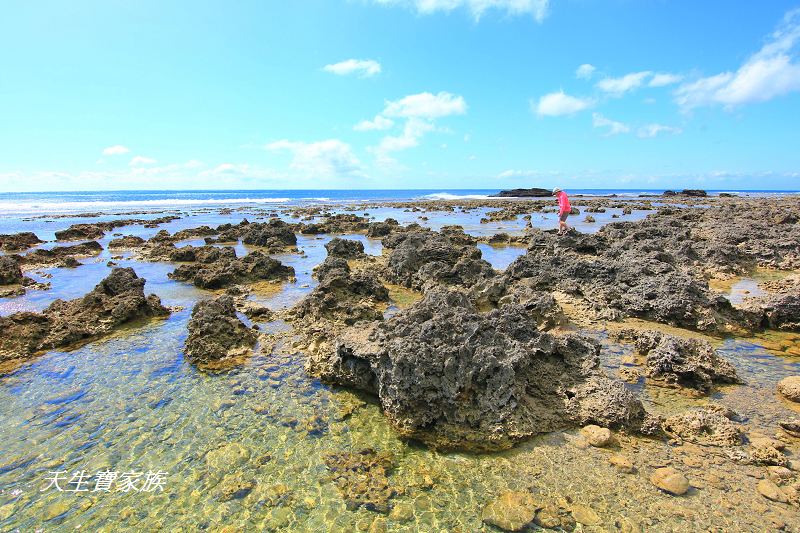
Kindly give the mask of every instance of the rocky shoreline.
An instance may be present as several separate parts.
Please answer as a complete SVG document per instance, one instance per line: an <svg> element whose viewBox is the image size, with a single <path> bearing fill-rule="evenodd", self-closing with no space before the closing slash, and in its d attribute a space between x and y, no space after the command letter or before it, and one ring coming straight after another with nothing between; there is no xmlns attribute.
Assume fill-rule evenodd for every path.
<svg viewBox="0 0 800 533"><path fill-rule="evenodd" d="M1 236L0 296L19 296L38 282L27 276L44 268L75 268L108 248L118 260L170 264L169 279L208 292L191 310L183 353L200 371L224 373L286 341L298 349L308 373L329 385L358 390L371 397L401 438L422 442L431 449L485 453L512 448L537 435L578 429L588 446L604 449L620 438L711 447L738 464L771 469L757 488L764 499L793 507L800 506L797 451L800 440L800 417L782 419L772 427L775 437L759 438L738 414L714 402L665 416L649 411L631 383L672 389L691 398L713 398L721 388L745 386L747 378L716 349L712 339L747 338L772 332L800 333L800 199L707 197L691 191L655 199L577 198L573 203L578 211L590 213L646 211L651 214L641 221L611 221L594 233L569 232L565 235L530 227L530 215L552 211L555 201L503 199L374 203L369 205L292 207L262 210L263 221L241 221L158 232L148 237L104 233L130 225L159 226L179 216L78 224L56 233L58 239L104 239L45 249L35 232ZM9 369L50 349L71 349L142 321L170 315L157 296L144 296L144 282L132 268L113 268L107 277L81 299L54 302L41 313L22 312L0 317L0 362ZM388 485L393 464L372 450L334 453L325 459L333 482L353 507L390 514L395 491ZM510 531L530 524L559 528L594 522L591 509L564 510L520 492L501 494L483 510L483 522ZM262 284L278 287L298 276L288 257L301 255L297 236L319 236L341 234L325 243L326 258L315 267L313 285L292 307L270 310L249 298ZM387 208L417 213L420 221L432 213L480 212L483 225L500 221L528 221L522 232L475 236L456 225L428 226L369 217L368 210ZM758 270L782 273L764 286L764 292L734 303L715 287ZM610 331L607 343L631 347L634 354L617 379L599 364L604 345L582 331L591 328ZM666 467L653 470L649 481L666 495L681 496L693 486L678 469ZM525 246L523 253L501 272L484 259L479 245ZM790 406L800 401L798 379L786 378L775 391ZM369 255L355 234L381 243L382 255ZM291 328L281 334L263 330L265 324L282 320ZM623 472L635 471L628 458L611 461ZM408 304L396 307L395 294L401 290L412 296ZM365 487L350 472L353 467L369 479Z"/></svg>

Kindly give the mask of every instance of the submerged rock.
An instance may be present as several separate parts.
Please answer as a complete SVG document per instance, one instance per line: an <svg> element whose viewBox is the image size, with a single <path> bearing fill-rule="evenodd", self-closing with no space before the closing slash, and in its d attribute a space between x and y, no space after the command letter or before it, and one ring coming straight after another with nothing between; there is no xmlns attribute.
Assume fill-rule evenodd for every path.
<svg viewBox="0 0 800 533"><path fill-rule="evenodd" d="M688 480L682 473L671 467L657 468L650 477L651 483L661 490L670 494L678 496L685 494L688 490L690 486Z"/></svg>
<svg viewBox="0 0 800 533"><path fill-rule="evenodd" d="M233 298L228 295L223 295L215 299L201 301L194 305L188 327L189 333L185 343L184 352L190 361L201 366L205 366L227 359L248 354L257 340L257 334L243 323L237 316Z"/></svg>
<svg viewBox="0 0 800 533"><path fill-rule="evenodd" d="M481 514L482 522L497 527L505 531L521 531L534 520L536 513L542 506L530 493L518 491L506 491L485 506Z"/></svg>
<svg viewBox="0 0 800 533"><path fill-rule="evenodd" d="M705 445L718 446L734 446L742 444L742 428L714 409L699 408L668 417L663 423L663 429L668 433L687 441Z"/></svg>
<svg viewBox="0 0 800 533"><path fill-rule="evenodd" d="M506 448L527 437L577 424L594 424L640 430L647 417L643 407L623 385L608 378L599 370L599 345L577 335L554 336L541 332L523 307L512 303L484 314L477 311L466 292L435 287L420 302L371 328L345 332L332 352L316 352L309 355L308 369L326 381L359 388L377 394L385 413L402 435L419 439L435 447L486 450Z"/></svg>
<svg viewBox="0 0 800 533"><path fill-rule="evenodd" d="M657 331L640 331L629 329L620 332L617 337L635 340L635 347L640 354L645 356L645 374L657 382L672 386L687 387L708 395L715 383L741 383L733 366L719 355L708 342L700 339L685 339Z"/></svg>
<svg viewBox="0 0 800 533"><path fill-rule="evenodd" d="M392 458L389 454L377 452L371 449L366 449L358 452L332 452L325 455L323 459L329 471L330 479L335 483L349 510L354 511L361 507L376 512L387 513L391 510L390 501L398 492L390 486L388 477L394 467Z"/></svg>
<svg viewBox="0 0 800 533"><path fill-rule="evenodd" d="M114 268L111 273L90 292L81 298L68 301L56 300L41 313L21 312L0 318L0 360L25 358L39 351L64 347L80 341L100 337L123 325L136 320L166 315L170 312L161 305L159 297L153 295L145 296L144 291L145 280L138 277L132 268Z"/></svg>

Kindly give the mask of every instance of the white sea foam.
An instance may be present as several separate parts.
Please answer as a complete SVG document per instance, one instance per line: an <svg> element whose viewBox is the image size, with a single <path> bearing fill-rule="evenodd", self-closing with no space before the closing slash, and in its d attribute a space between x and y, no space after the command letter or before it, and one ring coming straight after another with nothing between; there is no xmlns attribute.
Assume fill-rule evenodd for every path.
<svg viewBox="0 0 800 533"><path fill-rule="evenodd" d="M491 197L488 195L470 194L472 195L456 195L443 192L425 195L423 198L435 200L450 200L473 199L487 199Z"/></svg>
<svg viewBox="0 0 800 533"><path fill-rule="evenodd" d="M34 213L47 214L51 213L100 211L117 210L128 210L135 207L176 207L210 205L247 204L261 204L288 203L292 199L284 197L279 198L234 198L230 199L218 198L207 198L203 199L191 198L171 198L167 199L102 201L74 201L60 202L27 200L15 202L0 202L0 213L7 214Z"/></svg>

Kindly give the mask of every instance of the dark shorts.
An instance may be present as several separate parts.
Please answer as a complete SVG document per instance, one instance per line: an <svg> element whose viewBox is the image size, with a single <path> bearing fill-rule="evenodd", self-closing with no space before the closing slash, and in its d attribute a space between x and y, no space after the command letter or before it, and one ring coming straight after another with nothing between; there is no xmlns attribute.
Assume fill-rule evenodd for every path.
<svg viewBox="0 0 800 533"><path fill-rule="evenodd" d="M566 222L567 219L569 215L569 212L565 212L559 215L559 220L562 222Z"/></svg>

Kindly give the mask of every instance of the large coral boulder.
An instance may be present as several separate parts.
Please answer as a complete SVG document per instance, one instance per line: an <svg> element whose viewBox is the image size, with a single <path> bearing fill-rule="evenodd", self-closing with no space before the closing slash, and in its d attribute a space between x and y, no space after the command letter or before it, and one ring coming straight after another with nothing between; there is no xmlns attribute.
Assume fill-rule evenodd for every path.
<svg viewBox="0 0 800 533"><path fill-rule="evenodd" d="M378 322L370 329L351 330L341 337L333 352L318 352L311 355L307 367L326 381L363 389L377 394L384 412L402 435L419 439L435 447L480 450L502 449L534 434L587 423L639 430L647 416L641 404L622 384L605 377L599 369L599 345L577 335L555 336L538 331L536 323L521 305L512 304L481 314L464 291L434 288L418 303L383 322Z"/></svg>
<svg viewBox="0 0 800 533"><path fill-rule="evenodd" d="M200 301L194 306L189 324L189 334L185 343L185 354L190 361L201 366L210 366L222 360L235 358L249 353L257 339L256 333L245 325L237 316L233 298L227 294L214 299Z"/></svg>
<svg viewBox="0 0 800 533"><path fill-rule="evenodd" d="M789 400L796 402L800 402L800 375L793 376L790 376L783 379L777 384L777 389L780 394Z"/></svg>
<svg viewBox="0 0 800 533"><path fill-rule="evenodd" d="M22 232L15 234L0 234L0 249L1 249L7 252L14 252L24 250L43 242L33 232Z"/></svg>
<svg viewBox="0 0 800 533"><path fill-rule="evenodd" d="M78 342L103 336L125 324L152 317L168 315L169 311L161 305L160 299L154 295L145 296L144 291L145 280L138 277L132 268L116 268L91 291L81 298L69 301L57 300L41 313L22 312L0 318L0 359L17 359L26 357L43 350L65 347Z"/></svg>
<svg viewBox="0 0 800 533"><path fill-rule="evenodd" d="M335 237L325 245L327 251L329 256L340 257L346 259L352 259L362 257L364 256L364 247L363 242Z"/></svg>
<svg viewBox="0 0 800 533"><path fill-rule="evenodd" d="M234 284L253 283L263 281L271 281L287 279L294 275L294 269L259 251L254 251L242 258L237 258L232 248L219 248L208 246L199 248L187 249L191 247L179 248L172 254L172 260L185 261L190 263L179 266L174 272L169 274L170 278L182 281L188 281L201 288L212 289L224 288Z"/></svg>

